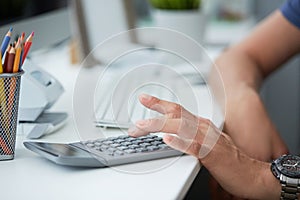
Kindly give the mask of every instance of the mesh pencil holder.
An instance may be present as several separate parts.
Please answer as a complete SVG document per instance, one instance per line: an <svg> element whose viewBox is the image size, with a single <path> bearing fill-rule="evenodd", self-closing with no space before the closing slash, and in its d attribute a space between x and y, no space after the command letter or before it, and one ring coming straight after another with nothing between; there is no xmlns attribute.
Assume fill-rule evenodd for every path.
<svg viewBox="0 0 300 200"><path fill-rule="evenodd" d="M24 75L24 71L16 73L6 73L0 74L0 160L9 160L14 159L16 138L18 110L19 104L20 85L22 73Z"/></svg>

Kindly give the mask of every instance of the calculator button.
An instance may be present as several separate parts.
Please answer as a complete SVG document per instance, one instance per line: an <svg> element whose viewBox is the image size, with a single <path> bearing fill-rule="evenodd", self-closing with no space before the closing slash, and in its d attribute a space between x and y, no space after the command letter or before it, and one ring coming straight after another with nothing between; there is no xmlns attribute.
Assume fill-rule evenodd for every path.
<svg viewBox="0 0 300 200"><path fill-rule="evenodd" d="M147 152L149 150L145 148L136 148L136 150L135 148L136 152Z"/></svg>
<svg viewBox="0 0 300 200"><path fill-rule="evenodd" d="M123 139L118 139L114 141L117 143L121 143L126 141Z"/></svg>
<svg viewBox="0 0 300 200"><path fill-rule="evenodd" d="M109 147L108 145L101 145L101 148L106 149L110 148Z"/></svg>
<svg viewBox="0 0 300 200"><path fill-rule="evenodd" d="M92 143L87 143L86 146L90 148L93 148L95 145Z"/></svg>
<svg viewBox="0 0 300 200"><path fill-rule="evenodd" d="M121 146L121 144L115 143L114 143L109 146L116 148L114 147L117 147Z"/></svg>
<svg viewBox="0 0 300 200"><path fill-rule="evenodd" d="M141 140L146 139L150 136L142 136L138 138Z"/></svg>
<svg viewBox="0 0 300 200"><path fill-rule="evenodd" d="M121 144L121 145L126 146L133 144L130 142L124 142L122 143Z"/></svg>
<svg viewBox="0 0 300 200"><path fill-rule="evenodd" d="M100 148L102 147L95 147L94 149L98 151L104 151Z"/></svg>
<svg viewBox="0 0 300 200"><path fill-rule="evenodd" d="M94 145L97 146L101 146L103 144L99 142L95 142Z"/></svg>
<svg viewBox="0 0 300 200"><path fill-rule="evenodd" d="M169 146L165 144L161 144L157 146L161 149L165 149L169 148Z"/></svg>
<svg viewBox="0 0 300 200"><path fill-rule="evenodd" d="M156 140L152 139L148 138L149 139L144 139L144 142L148 142L149 143L154 141Z"/></svg>
<svg viewBox="0 0 300 200"><path fill-rule="evenodd" d="M125 141L131 142L132 141L136 140L136 138L126 138Z"/></svg>
<svg viewBox="0 0 300 200"><path fill-rule="evenodd" d="M156 146L150 146L146 147L146 148L151 151L158 150L160 148Z"/></svg>
<svg viewBox="0 0 300 200"><path fill-rule="evenodd" d="M152 146L151 145L150 143L142 143L138 145L140 145L142 147Z"/></svg>
<svg viewBox="0 0 300 200"><path fill-rule="evenodd" d="M160 144L164 144L163 143L159 141L155 141L150 143L155 146L156 146Z"/></svg>
<svg viewBox="0 0 300 200"><path fill-rule="evenodd" d="M118 147L117 148L117 149L122 151L128 149L128 147L126 146L120 146Z"/></svg>
<svg viewBox="0 0 300 200"><path fill-rule="evenodd" d="M117 150L114 148L108 148L107 151L110 152L115 152Z"/></svg>
<svg viewBox="0 0 300 200"><path fill-rule="evenodd" d="M138 139L133 141L132 140L132 144L138 144L143 143L143 141Z"/></svg>
<svg viewBox="0 0 300 200"><path fill-rule="evenodd" d="M139 148L141 146L134 144L132 145L127 146L132 149Z"/></svg>
<svg viewBox="0 0 300 200"><path fill-rule="evenodd" d="M104 141L103 144L112 144L113 142L114 141L106 140L108 141Z"/></svg>
<svg viewBox="0 0 300 200"><path fill-rule="evenodd" d="M132 149L127 149L123 151L126 153L130 153L128 154L136 153L136 150Z"/></svg>

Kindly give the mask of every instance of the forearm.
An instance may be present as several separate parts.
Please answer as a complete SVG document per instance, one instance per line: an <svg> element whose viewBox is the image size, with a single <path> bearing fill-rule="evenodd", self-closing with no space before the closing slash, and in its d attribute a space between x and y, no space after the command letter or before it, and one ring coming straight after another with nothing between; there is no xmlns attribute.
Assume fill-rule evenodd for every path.
<svg viewBox="0 0 300 200"><path fill-rule="evenodd" d="M229 49L222 54L216 61L216 67L211 74L210 81L213 91L216 96L219 95L217 100L227 102L223 106L225 110L225 118L224 131L230 135L237 146L250 156L260 160L267 161L271 160L271 156L276 157L288 152L284 144L281 140L277 131L269 116L259 95L259 89L265 75L258 61L249 54L243 47L244 43ZM224 94L220 95L221 91L220 87L224 87ZM218 82L218 76L221 76L222 84ZM272 148L276 146L276 151ZM258 136L261 140L257 140Z"/></svg>
<svg viewBox="0 0 300 200"><path fill-rule="evenodd" d="M222 79L225 89L226 95L236 95L236 91L244 91L245 88L250 88L257 91L259 88L263 79L263 74L257 62L249 55L238 45L230 48L224 52L216 59L215 63L216 65L214 70L218 71L219 75L213 70L211 78L212 82L215 77L216 76L220 75Z"/></svg>
<svg viewBox="0 0 300 200"><path fill-rule="evenodd" d="M300 31L286 20L279 11L275 11L275 12L259 24L248 37L238 44L230 48L221 55L216 61L216 68L219 72L225 87L226 95L232 96L232 93L236 94L236 91L242 91L241 88L250 88L258 91L260 85L264 77L266 77L294 55L300 51L300 44L299 39ZM218 80L218 73L213 72L211 78ZM278 27L282 27L279 30Z"/></svg>
<svg viewBox="0 0 300 200"><path fill-rule="evenodd" d="M258 161L249 157L234 146L230 141L229 137L223 134L219 138L218 142L212 150L205 158L201 160L202 163L210 172L222 186L225 190L229 191L234 195L242 198L253 199L279 199L280 195L281 187L278 180L275 178L270 169L270 164L265 162ZM225 168L227 172L221 173L219 172L224 170ZM227 180L231 179L231 181Z"/></svg>

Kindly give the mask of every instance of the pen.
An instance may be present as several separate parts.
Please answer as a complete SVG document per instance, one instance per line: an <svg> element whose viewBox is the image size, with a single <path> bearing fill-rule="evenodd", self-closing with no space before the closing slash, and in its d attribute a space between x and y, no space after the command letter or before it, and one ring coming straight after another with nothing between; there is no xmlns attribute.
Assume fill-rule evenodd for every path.
<svg viewBox="0 0 300 200"><path fill-rule="evenodd" d="M3 40L2 45L1 43L1 48L2 56L2 58L4 54L6 49L7 49L7 48L9 44L10 38L11 40L12 32L13 28L10 28Z"/></svg>
<svg viewBox="0 0 300 200"><path fill-rule="evenodd" d="M22 60L22 64L23 64L26 58L32 43L33 35L34 37L34 32L32 32L28 37L26 41L24 46L24 50Z"/></svg>

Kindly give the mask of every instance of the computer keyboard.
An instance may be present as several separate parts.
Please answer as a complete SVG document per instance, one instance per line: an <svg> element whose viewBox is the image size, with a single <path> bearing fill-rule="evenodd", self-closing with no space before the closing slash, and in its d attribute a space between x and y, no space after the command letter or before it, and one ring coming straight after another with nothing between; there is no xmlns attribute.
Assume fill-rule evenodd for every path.
<svg viewBox="0 0 300 200"><path fill-rule="evenodd" d="M170 147L164 143L161 137L155 135L151 135L143 136L135 138L127 135L124 135L116 137L111 137L106 139L102 139L92 140L82 142L72 143L70 145L92 153L98 160L108 166L124 164L137 162L156 159L169 157L182 155L183 153L174 149Z"/></svg>
<svg viewBox="0 0 300 200"><path fill-rule="evenodd" d="M142 119L151 118L159 116L159 113L150 110L141 105L138 99L139 95L144 93L158 97L158 98L173 102L179 103L184 106L196 110L197 100L197 92L199 93L199 87L203 87L204 82L198 74L196 74L194 79L198 78L198 82L190 82L192 76L191 73L183 75L178 74L168 68L163 68L159 69L154 67L147 72L147 69L134 69L129 72L113 72L104 74L97 88L98 88L95 95L96 108L95 109L95 122L96 126L108 128L129 128L136 121ZM152 67L149 65L148 69Z"/></svg>

